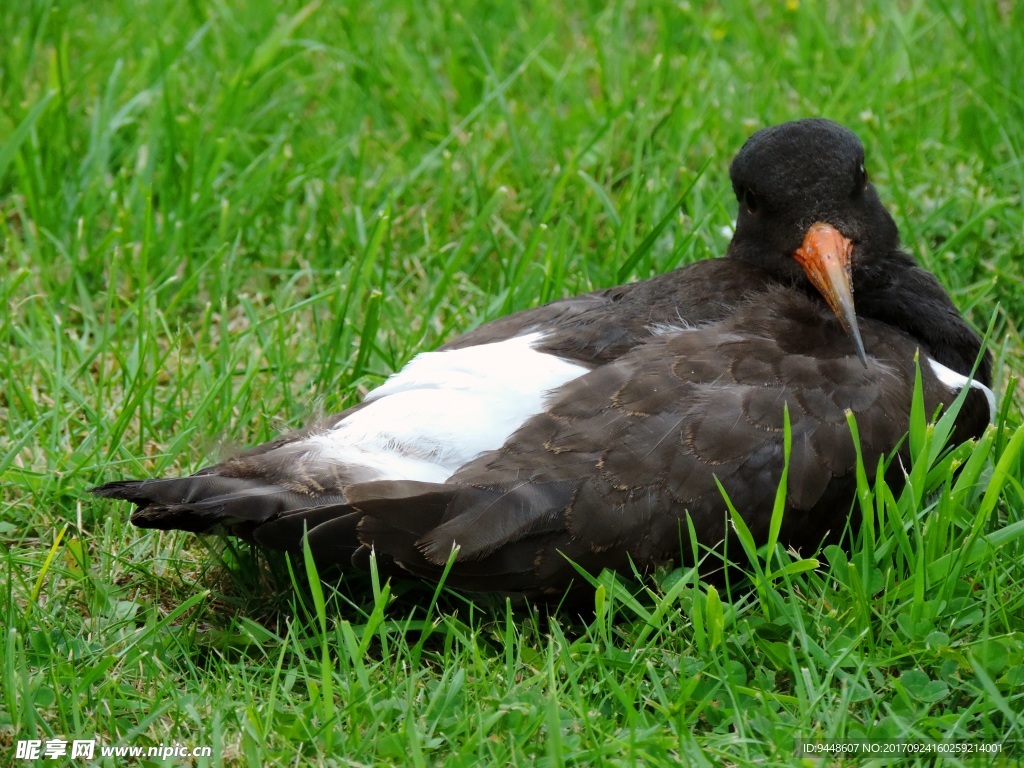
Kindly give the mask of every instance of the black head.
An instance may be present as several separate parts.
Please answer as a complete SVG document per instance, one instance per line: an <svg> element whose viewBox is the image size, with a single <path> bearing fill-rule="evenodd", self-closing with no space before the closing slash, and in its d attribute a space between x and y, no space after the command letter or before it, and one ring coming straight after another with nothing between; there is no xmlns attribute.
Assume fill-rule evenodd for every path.
<svg viewBox="0 0 1024 768"><path fill-rule="evenodd" d="M897 227L867 177L863 145L853 132L825 119L805 119L760 130L748 139L731 164L730 174L739 205L736 229L727 256L756 264L776 277L822 296L854 341L858 356L868 365L859 331L858 314L892 325L913 336L939 362L965 375L970 373L981 347L980 339L965 322L935 276L917 267L910 255L900 251ZM990 383L990 357L986 354L977 375L982 382Z"/></svg>
<svg viewBox="0 0 1024 768"><path fill-rule="evenodd" d="M868 180L863 145L853 132L831 121L816 118L789 122L759 131L749 138L730 165L730 175L739 206L735 235L728 255L753 262L785 278L801 280L802 269L791 256L801 245L810 225L818 221L830 224L853 243L852 261L854 286L858 284L858 274L885 268L878 262L899 251L898 230Z"/></svg>

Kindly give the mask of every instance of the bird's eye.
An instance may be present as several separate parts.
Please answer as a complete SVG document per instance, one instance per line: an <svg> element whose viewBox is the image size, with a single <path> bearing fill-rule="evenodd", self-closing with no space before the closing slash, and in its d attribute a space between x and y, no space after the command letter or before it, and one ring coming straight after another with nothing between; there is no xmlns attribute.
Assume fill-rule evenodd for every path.
<svg viewBox="0 0 1024 768"><path fill-rule="evenodd" d="M759 201L755 193L751 189L747 188L743 192L743 202L747 210L751 214L757 214L759 207Z"/></svg>

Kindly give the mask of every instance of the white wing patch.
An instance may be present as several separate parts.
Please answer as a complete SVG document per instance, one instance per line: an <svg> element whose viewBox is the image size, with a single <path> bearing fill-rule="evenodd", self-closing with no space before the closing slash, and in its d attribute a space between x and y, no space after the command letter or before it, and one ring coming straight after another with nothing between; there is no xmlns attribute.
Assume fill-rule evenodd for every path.
<svg viewBox="0 0 1024 768"><path fill-rule="evenodd" d="M443 482L458 468L484 451L499 448L527 419L543 411L549 392L586 373L590 369L536 349L546 334L535 332L503 341L455 350L422 353L367 396L367 404L329 431L310 437L306 442L318 458L366 467L378 471L381 479L402 479Z"/></svg>
<svg viewBox="0 0 1024 768"><path fill-rule="evenodd" d="M970 379L955 371L928 357L927 360L936 378L949 389L956 394L966 385L979 389L985 394L989 407L990 421L995 420L996 406L995 395L991 389L979 381Z"/></svg>

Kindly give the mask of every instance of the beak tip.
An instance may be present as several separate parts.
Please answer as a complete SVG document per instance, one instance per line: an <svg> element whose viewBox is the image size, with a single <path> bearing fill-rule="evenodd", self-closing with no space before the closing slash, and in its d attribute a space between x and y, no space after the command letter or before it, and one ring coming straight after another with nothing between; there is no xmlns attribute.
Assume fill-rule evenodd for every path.
<svg viewBox="0 0 1024 768"><path fill-rule="evenodd" d="M864 346L857 325L854 323L851 327L852 331L851 335L854 341L856 353L858 358L866 369L869 367Z"/></svg>

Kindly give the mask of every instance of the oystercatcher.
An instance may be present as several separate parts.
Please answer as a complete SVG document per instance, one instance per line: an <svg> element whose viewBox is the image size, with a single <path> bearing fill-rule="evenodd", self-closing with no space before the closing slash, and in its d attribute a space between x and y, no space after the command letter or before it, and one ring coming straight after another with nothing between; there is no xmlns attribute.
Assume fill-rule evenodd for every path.
<svg viewBox="0 0 1024 768"><path fill-rule="evenodd" d="M825 119L806 119L761 130L749 138L731 164L730 175L739 207L734 236L724 257L698 262L645 281L588 293L503 317L418 356L353 408L183 478L116 481L92 491L136 504L131 520L139 527L233 534L272 549L299 552L306 541L319 564L366 567L371 551L393 573L436 580L454 557L447 584L456 588L545 598L582 585L573 563L589 571L646 569L688 557L688 518L702 546L718 548L732 533L720 484L759 543L767 539L773 503L784 462L784 410L788 410L792 447L780 542L807 550L846 526L855 494L855 448L845 413L854 413L867 466L898 448L907 432L918 354L924 398L930 413L970 387L957 421L956 440L979 436L994 413L990 358L937 280L900 247L897 229L868 178L862 144L853 132Z"/></svg>

